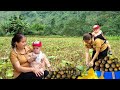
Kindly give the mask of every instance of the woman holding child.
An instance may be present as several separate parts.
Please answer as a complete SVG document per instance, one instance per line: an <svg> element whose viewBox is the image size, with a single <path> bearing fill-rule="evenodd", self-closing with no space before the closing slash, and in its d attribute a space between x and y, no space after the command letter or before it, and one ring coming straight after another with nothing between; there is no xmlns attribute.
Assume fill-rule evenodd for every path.
<svg viewBox="0 0 120 90"><path fill-rule="evenodd" d="M36 68L31 66L29 60L28 61L26 57L28 56L29 52L30 53L34 50L28 46L27 45L26 40L27 42L27 38L22 34L15 34L13 38L12 39L11 43L12 49L10 53L10 60L13 66L13 75L15 79L42 79L42 78L47 76L49 72L46 70L45 69L43 74L43 72L40 68ZM38 56L35 56L31 57L31 59L36 59L37 57ZM47 58L43 56L43 59L47 59ZM49 66L50 68L50 63Z"/></svg>

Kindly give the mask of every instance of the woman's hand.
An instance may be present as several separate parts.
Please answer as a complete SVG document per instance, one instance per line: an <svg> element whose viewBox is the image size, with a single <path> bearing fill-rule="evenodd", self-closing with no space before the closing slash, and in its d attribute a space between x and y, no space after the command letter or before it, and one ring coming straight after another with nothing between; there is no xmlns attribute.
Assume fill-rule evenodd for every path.
<svg viewBox="0 0 120 90"><path fill-rule="evenodd" d="M31 53L29 53L29 54L25 56L29 63L30 62L35 61L35 60L37 56Z"/></svg>
<svg viewBox="0 0 120 90"><path fill-rule="evenodd" d="M34 60L38 57L34 54L33 56L32 56L33 61Z"/></svg>
<svg viewBox="0 0 120 90"><path fill-rule="evenodd" d="M86 61L86 66L89 66L89 61Z"/></svg>
<svg viewBox="0 0 120 90"><path fill-rule="evenodd" d="M89 64L89 66L93 66L94 62L92 59Z"/></svg>
<svg viewBox="0 0 120 90"><path fill-rule="evenodd" d="M33 68L33 72L35 73L37 77L43 76L44 73L43 73L41 69L37 68Z"/></svg>

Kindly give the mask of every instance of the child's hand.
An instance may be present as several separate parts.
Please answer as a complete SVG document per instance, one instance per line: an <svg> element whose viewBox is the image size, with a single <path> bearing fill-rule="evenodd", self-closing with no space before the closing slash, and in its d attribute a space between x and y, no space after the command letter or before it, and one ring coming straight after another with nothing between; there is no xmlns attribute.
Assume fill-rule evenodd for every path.
<svg viewBox="0 0 120 90"><path fill-rule="evenodd" d="M38 56L34 55L31 57L35 60L37 57Z"/></svg>
<svg viewBox="0 0 120 90"><path fill-rule="evenodd" d="M92 36L95 36L95 34L96 33L92 32Z"/></svg>

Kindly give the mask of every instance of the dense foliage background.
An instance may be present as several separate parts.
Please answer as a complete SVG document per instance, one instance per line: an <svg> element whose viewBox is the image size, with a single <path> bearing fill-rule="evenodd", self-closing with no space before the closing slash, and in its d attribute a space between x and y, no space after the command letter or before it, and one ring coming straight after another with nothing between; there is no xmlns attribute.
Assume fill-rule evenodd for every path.
<svg viewBox="0 0 120 90"><path fill-rule="evenodd" d="M86 32L91 32L93 24L97 24L101 25L101 29L102 29L105 35L120 35L120 12L118 11L0 11L0 34L1 36L6 35L12 35L13 33L20 32L24 32L24 34L31 35L43 35L43 36L48 35L52 35L71 36L80 36L84 34Z"/></svg>

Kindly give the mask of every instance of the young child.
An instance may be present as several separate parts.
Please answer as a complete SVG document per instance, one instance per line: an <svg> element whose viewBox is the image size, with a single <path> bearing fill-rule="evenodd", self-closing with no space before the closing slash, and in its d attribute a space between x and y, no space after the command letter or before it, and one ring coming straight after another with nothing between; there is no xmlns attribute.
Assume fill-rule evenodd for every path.
<svg viewBox="0 0 120 90"><path fill-rule="evenodd" d="M107 41L103 34L102 30L101 30L99 25L94 25L93 28L92 36L93 36L92 40L96 40L94 39L99 38L101 39L106 41L105 42L108 44L108 49L110 50L108 50L110 55L112 55L111 47L108 41L108 39Z"/></svg>
<svg viewBox="0 0 120 90"><path fill-rule="evenodd" d="M41 51L42 43L43 42L37 41L36 41L32 43L33 48L33 52L28 54L27 58L28 60L29 63L30 61L30 65L35 68L40 68L42 73L43 73L44 76L44 72L46 69L46 65L51 72L52 70L50 63L47 58L45 54Z"/></svg>

